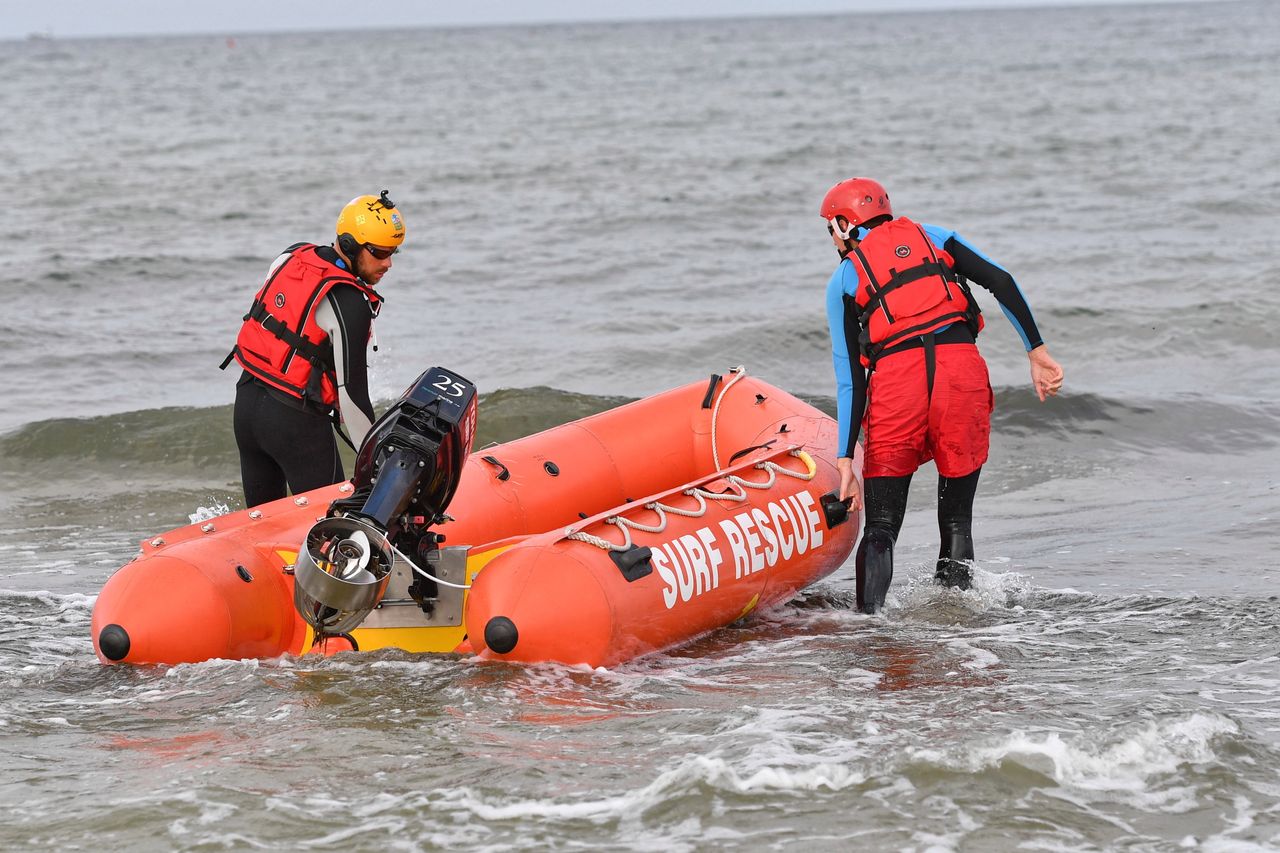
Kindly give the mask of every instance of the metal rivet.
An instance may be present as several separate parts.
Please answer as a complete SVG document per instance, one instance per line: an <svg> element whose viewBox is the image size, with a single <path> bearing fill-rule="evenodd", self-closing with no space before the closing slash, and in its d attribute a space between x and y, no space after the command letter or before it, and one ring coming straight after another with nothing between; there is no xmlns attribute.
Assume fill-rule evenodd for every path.
<svg viewBox="0 0 1280 853"><path fill-rule="evenodd" d="M307 497L303 496L295 497L294 503L298 506L304 506L308 505L309 501Z"/></svg>
<svg viewBox="0 0 1280 853"><path fill-rule="evenodd" d="M150 542L152 547L160 547L166 544L163 538L158 537Z"/></svg>
<svg viewBox="0 0 1280 853"><path fill-rule="evenodd" d="M202 532L207 533L214 532L215 528L212 523L205 523L201 528Z"/></svg>
<svg viewBox="0 0 1280 853"><path fill-rule="evenodd" d="M348 482L343 482L339 487L339 492L349 492L353 490L353 485Z"/></svg>
<svg viewBox="0 0 1280 853"><path fill-rule="evenodd" d="M259 519L263 517L262 511L254 510L249 513L249 517L252 519Z"/></svg>

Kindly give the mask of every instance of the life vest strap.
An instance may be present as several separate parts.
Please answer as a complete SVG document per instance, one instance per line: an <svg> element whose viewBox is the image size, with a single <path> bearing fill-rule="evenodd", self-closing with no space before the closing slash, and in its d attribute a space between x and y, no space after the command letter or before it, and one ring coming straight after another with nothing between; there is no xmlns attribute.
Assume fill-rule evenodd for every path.
<svg viewBox="0 0 1280 853"><path fill-rule="evenodd" d="M967 300L966 321L975 339L983 327L982 313L980 307L968 285L967 281L963 276L955 275L955 281Z"/></svg>
<svg viewBox="0 0 1280 853"><path fill-rule="evenodd" d="M238 360L242 367L258 380L272 387L279 388L300 399L305 403L315 403L334 414L335 426L340 427L334 408L324 403L321 379L325 370L324 364L314 359L309 359L313 367L305 387L296 385L254 366L251 361L245 357L237 343L220 364L219 369L224 371L233 359ZM339 432L347 443L351 444L350 439L345 436L339 427Z"/></svg>
<svg viewBox="0 0 1280 853"><path fill-rule="evenodd" d="M295 351L303 355L314 367L322 368L327 351L325 348L291 329L283 322L270 313L263 302L257 300L243 320L254 320L260 323L267 331L288 344Z"/></svg>
<svg viewBox="0 0 1280 853"><path fill-rule="evenodd" d="M935 333L931 331L922 336L925 360L927 392L927 399L931 400L936 370L936 346Z"/></svg>
<svg viewBox="0 0 1280 853"><path fill-rule="evenodd" d="M883 306L887 317L891 318L885 300L888 294L901 287L927 277L938 276L949 282L956 282L955 273L945 264L937 260L925 262L903 271L891 270L892 276L889 282L882 288L878 288L872 279L869 289L870 298L866 307L860 312L859 322L865 325L867 320L874 311Z"/></svg>
<svg viewBox="0 0 1280 853"><path fill-rule="evenodd" d="M852 252L861 264L862 273L866 275L868 282L868 289L872 297L865 312L860 312L859 323L865 327L867 318L877 305L878 301L875 296L880 289L872 267L865 255L859 246L854 246ZM882 307L889 323L893 322L892 316L889 312L887 307L880 303L878 307Z"/></svg>
<svg viewBox="0 0 1280 853"><path fill-rule="evenodd" d="M932 333L938 329L958 320L967 322L969 318L968 312L953 312L953 313L934 318L926 323L905 329L882 342L868 345L864 354L868 360L872 369L876 360L884 350L909 338L929 334L932 338Z"/></svg>
<svg viewBox="0 0 1280 853"><path fill-rule="evenodd" d="M286 392L291 396L302 400L306 404L306 389L286 381L262 370L253 365L250 361L242 357L238 359L243 369L257 380L270 387ZM234 358L240 351L238 347L231 352Z"/></svg>
<svg viewBox="0 0 1280 853"><path fill-rule="evenodd" d="M360 448L355 445L352 440L347 434L342 422L341 417L336 407L330 413L330 418L335 432L350 448L358 453Z"/></svg>

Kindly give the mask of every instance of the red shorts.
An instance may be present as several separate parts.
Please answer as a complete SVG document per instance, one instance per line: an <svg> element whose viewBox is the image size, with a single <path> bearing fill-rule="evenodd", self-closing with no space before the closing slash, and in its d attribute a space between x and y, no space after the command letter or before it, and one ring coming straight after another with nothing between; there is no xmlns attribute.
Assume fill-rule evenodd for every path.
<svg viewBox="0 0 1280 853"><path fill-rule="evenodd" d="M922 464L933 458L940 476L963 477L978 469L988 458L991 414L995 405L986 363L974 344L944 344L936 347L936 365L932 397L928 395L924 348L913 348L880 358L871 377L868 403L863 423L865 448L864 477L904 476L915 472Z"/></svg>

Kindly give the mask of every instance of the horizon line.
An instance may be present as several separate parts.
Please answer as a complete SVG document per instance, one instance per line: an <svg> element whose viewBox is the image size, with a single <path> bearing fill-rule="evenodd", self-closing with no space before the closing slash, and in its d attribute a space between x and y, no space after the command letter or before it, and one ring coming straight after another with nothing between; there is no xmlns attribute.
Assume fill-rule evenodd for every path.
<svg viewBox="0 0 1280 853"><path fill-rule="evenodd" d="M105 32L78 32L58 33L51 27L19 34L0 35L0 42L44 42L94 40L98 39L232 37L266 35L303 35L337 33L373 33L391 30L461 30L515 27L556 27L578 25L622 25L656 23L692 23L803 18L822 16L849 17L863 15L909 15L934 13L1021 12L1080 8L1237 3L1248 0L1043 0L1013 0L1007 3L984 0L961 1L934 0L934 4L906 9L887 1L883 7L860 9L808 9L726 13L700 12L688 14L629 15L625 14L575 17L520 18L497 20L443 20L432 22L399 23L391 22L352 27L326 25L297 27L269 25L242 29L209 28Z"/></svg>

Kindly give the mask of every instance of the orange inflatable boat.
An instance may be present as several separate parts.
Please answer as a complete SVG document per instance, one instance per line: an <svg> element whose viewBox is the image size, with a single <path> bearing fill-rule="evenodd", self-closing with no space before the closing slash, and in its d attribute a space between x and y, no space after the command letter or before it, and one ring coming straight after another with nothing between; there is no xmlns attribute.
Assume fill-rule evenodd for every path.
<svg viewBox="0 0 1280 853"><path fill-rule="evenodd" d="M91 625L95 649L104 663L175 663L394 647L413 652L465 653L493 659L607 666L687 642L763 607L782 602L844 564L860 531L857 514L834 499L836 424L814 407L738 370L498 446L470 452L478 404L474 387L451 371L433 367L375 424L358 455L353 480L174 530L143 541L140 554L110 577L96 601Z"/></svg>

